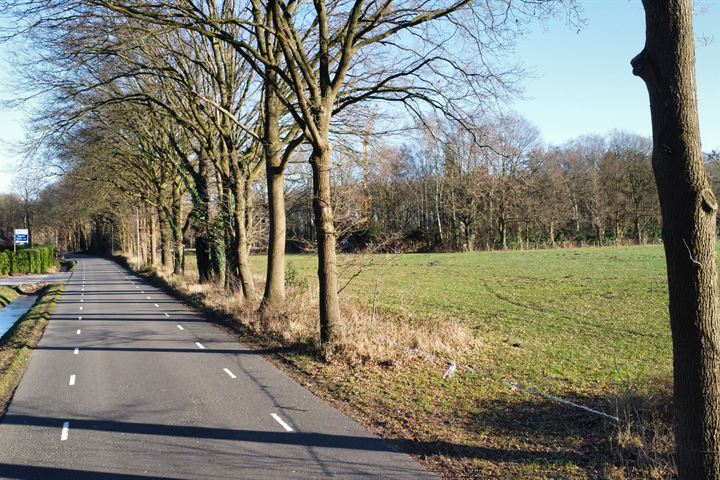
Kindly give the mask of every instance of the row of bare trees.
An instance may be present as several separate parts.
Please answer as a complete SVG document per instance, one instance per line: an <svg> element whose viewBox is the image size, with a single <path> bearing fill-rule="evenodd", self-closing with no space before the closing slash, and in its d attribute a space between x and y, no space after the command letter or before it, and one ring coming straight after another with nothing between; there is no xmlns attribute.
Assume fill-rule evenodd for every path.
<svg viewBox="0 0 720 480"><path fill-rule="evenodd" d="M373 117L425 117L430 111L465 129L489 106L510 92L522 72L503 57L526 20L550 16L564 2L474 2L463 0L312 2L272 0L179 0L162 2L91 0L25 0L0 3L1 12L15 17L9 36L20 35L30 45L19 66L27 79L26 89L45 101L34 121L36 153L77 183L84 181L120 192L107 209L141 205L154 210L164 263L178 273L183 269L183 231L193 234L200 282L221 281L225 288L252 304L258 299L249 257L257 220L255 204L257 182L263 173L268 209L267 219L268 273L260 308L282 304L285 296L284 275L286 234L285 171L297 153L307 159L312 187L306 194L312 206L313 237L318 255L321 344L331 344L340 317L336 267L337 233L331 185L336 171L334 146L358 141Z"/></svg>

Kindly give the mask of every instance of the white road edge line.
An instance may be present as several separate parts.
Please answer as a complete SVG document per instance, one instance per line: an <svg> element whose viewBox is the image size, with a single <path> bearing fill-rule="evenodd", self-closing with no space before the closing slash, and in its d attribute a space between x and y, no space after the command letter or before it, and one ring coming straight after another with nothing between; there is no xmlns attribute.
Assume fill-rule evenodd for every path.
<svg viewBox="0 0 720 480"><path fill-rule="evenodd" d="M271 413L271 415L287 432L291 432L294 431L289 425L280 418L280 416L275 413Z"/></svg>
<svg viewBox="0 0 720 480"><path fill-rule="evenodd" d="M69 384L70 386L74 386L76 381L76 375L74 374L70 376Z"/></svg>
<svg viewBox="0 0 720 480"><path fill-rule="evenodd" d="M68 439L69 431L69 421L68 423L67 421L63 423L61 434L61 441L65 441Z"/></svg>
<svg viewBox="0 0 720 480"><path fill-rule="evenodd" d="M229 377L233 379L238 378L227 368L223 368L224 372L228 374Z"/></svg>
<svg viewBox="0 0 720 480"><path fill-rule="evenodd" d="M201 349L205 349L205 345L204 347L201 343L198 342L195 342L196 346Z"/></svg>
<svg viewBox="0 0 720 480"><path fill-rule="evenodd" d="M184 327L183 326L178 324L177 327L178 329L183 330L184 330Z"/></svg>
<svg viewBox="0 0 720 480"><path fill-rule="evenodd" d="M74 355L78 355L79 353L79 347L75 347L74 351Z"/></svg>

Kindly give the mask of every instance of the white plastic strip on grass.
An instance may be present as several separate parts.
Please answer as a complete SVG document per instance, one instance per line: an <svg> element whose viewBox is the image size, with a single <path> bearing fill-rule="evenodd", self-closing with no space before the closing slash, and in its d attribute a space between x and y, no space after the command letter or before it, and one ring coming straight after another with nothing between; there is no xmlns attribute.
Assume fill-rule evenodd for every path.
<svg viewBox="0 0 720 480"><path fill-rule="evenodd" d="M527 392L535 394L562 404L574 407L611 420L615 422L621 421L618 417L599 411L583 405L578 404L542 391L533 387L527 387L517 383L505 381L506 384L514 388L518 388Z"/></svg>

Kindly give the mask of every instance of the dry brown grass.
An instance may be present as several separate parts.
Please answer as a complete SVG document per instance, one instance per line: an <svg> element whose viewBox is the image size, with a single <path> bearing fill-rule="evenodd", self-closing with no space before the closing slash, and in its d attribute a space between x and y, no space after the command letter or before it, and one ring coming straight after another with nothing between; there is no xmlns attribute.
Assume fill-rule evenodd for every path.
<svg viewBox="0 0 720 480"><path fill-rule="evenodd" d="M456 321L444 318L416 317L410 314L385 311L363 306L353 299L341 296L341 309L343 321L338 327L336 340L327 351L336 360L350 364L373 363L388 366L419 356L427 361L444 365L450 360L466 357L480 348L480 342L470 328ZM299 345L310 345L317 348L319 343L318 308L318 295L316 290L303 283L289 283L287 294L287 302L281 307L258 312L257 303L244 302L241 294L229 294L218 284L197 284L195 271L188 271L182 276L171 275L161 271L155 273L180 292L195 299L205 306L228 315L257 334L286 346ZM262 278L255 278L257 290L261 292L264 285Z"/></svg>
<svg viewBox="0 0 720 480"><path fill-rule="evenodd" d="M630 394L618 400L618 415L621 419L614 433L613 443L616 465L622 465L611 472L610 478L619 480L634 479L643 479L662 480L675 478L675 466L673 461L674 435L672 429L672 400L671 386L659 381L654 394Z"/></svg>

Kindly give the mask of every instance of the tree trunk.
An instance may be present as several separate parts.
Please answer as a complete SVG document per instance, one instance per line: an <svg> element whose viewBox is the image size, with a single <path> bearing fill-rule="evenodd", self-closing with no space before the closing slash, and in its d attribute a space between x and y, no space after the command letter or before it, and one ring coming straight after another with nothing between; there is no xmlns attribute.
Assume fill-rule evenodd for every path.
<svg viewBox="0 0 720 480"><path fill-rule="evenodd" d="M159 228L161 243L161 263L164 270L169 271L172 267L172 258L173 244L171 234L170 223L163 209L158 207L156 210L159 222Z"/></svg>
<svg viewBox="0 0 720 480"><path fill-rule="evenodd" d="M711 189L704 167L700 144L695 81L695 62L691 0L660 1L643 0L646 22L646 43L644 49L632 60L633 72L645 81L649 93L653 134L653 165L663 221L662 233L666 257L669 292L669 308L673 345L675 431L678 478L682 480L701 479L720 479L720 359L718 355L719 326L716 255L716 219L717 203Z"/></svg>
<svg viewBox="0 0 720 480"><path fill-rule="evenodd" d="M236 217L238 206L238 199L235 194L236 190L234 184L236 180L232 179L232 187L230 184L230 180L225 178L223 181L223 192L221 204L223 226L222 231L225 248L225 265L224 288L230 292L237 290L240 285L240 274L238 250L238 243L239 239L236 226Z"/></svg>
<svg viewBox="0 0 720 480"><path fill-rule="evenodd" d="M321 346L325 347L335 339L336 333L336 328L340 320L336 265L336 234L334 226L331 193L330 166L330 151L328 145L316 146L313 149L310 161L313 171L313 208L318 248L318 268Z"/></svg>
<svg viewBox="0 0 720 480"><path fill-rule="evenodd" d="M209 194L206 174L202 173L195 180L195 188L197 197L192 212L192 223L195 234L195 243L198 277L200 283L209 283L212 279L211 250L209 229L210 231L209 218Z"/></svg>
<svg viewBox="0 0 720 480"><path fill-rule="evenodd" d="M236 164L233 167L233 196L235 197L234 226L236 237L233 254L237 260L239 277L242 287L243 294L246 300L253 302L255 301L255 289L249 255L247 224L246 222L247 204L244 178Z"/></svg>
<svg viewBox="0 0 720 480"><path fill-rule="evenodd" d="M263 153L265 160L268 196L268 207L269 221L267 266L266 281L261 308L274 305L280 305L285 299L285 255L286 233L286 220L284 186L284 171L280 156L279 115L279 107L274 88L275 74L268 68L267 74L269 80L265 83L264 96L264 131L265 143Z"/></svg>
<svg viewBox="0 0 720 480"><path fill-rule="evenodd" d="M178 181L173 184L172 225L172 233L174 246L173 250L174 254L173 263L173 274L180 275L184 273L184 250L183 235L182 202L182 196L180 190L180 185Z"/></svg>

